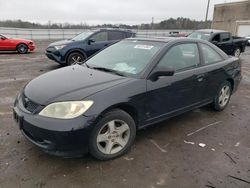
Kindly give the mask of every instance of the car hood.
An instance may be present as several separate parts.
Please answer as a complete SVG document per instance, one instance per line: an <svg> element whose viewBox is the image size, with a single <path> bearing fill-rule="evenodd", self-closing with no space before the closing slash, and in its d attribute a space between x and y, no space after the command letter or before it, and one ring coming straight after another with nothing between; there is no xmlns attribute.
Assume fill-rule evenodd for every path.
<svg viewBox="0 0 250 188"><path fill-rule="evenodd" d="M77 100L81 100L96 93L125 82L131 80L131 78L122 77L117 75L87 68L79 65L75 65L46 73L36 78L26 85L24 91L24 95L32 101L41 105L46 105L53 102L64 101Z"/></svg>
<svg viewBox="0 0 250 188"><path fill-rule="evenodd" d="M61 45L66 45L71 43L75 41L69 40L60 40L62 41L57 41L50 44L48 47L51 47Z"/></svg>

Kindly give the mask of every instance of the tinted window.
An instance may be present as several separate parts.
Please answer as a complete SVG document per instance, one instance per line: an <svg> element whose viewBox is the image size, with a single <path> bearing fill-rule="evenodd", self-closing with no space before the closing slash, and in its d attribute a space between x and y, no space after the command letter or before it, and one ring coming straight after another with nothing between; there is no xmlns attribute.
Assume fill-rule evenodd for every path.
<svg viewBox="0 0 250 188"><path fill-rule="evenodd" d="M220 42L220 34L218 34L214 36L212 40L213 41Z"/></svg>
<svg viewBox="0 0 250 188"><path fill-rule="evenodd" d="M188 69L193 67L197 67L199 63L199 53L197 45L195 43L191 43L189 44L183 44L177 45L171 48L167 53L160 61L158 65L158 66L162 67L173 68L177 71L179 70Z"/></svg>
<svg viewBox="0 0 250 188"><path fill-rule="evenodd" d="M96 42L107 41L108 40L108 36L107 32L100 32L98 33L92 37Z"/></svg>
<svg viewBox="0 0 250 188"><path fill-rule="evenodd" d="M221 36L221 41L224 42L231 40L230 39L230 34L228 33L222 33Z"/></svg>
<svg viewBox="0 0 250 188"><path fill-rule="evenodd" d="M123 32L114 31L110 31L109 34L109 40L121 40L125 38L126 38L125 33Z"/></svg>
<svg viewBox="0 0 250 188"><path fill-rule="evenodd" d="M218 62L223 60L223 58L213 49L207 45L205 44L201 44L201 48L204 58L204 63L206 64L210 64Z"/></svg>

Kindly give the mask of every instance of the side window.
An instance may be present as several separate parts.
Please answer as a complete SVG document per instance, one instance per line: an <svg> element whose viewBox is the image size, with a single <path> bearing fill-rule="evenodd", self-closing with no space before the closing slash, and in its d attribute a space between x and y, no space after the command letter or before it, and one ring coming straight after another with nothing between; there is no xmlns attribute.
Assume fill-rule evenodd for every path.
<svg viewBox="0 0 250 188"><path fill-rule="evenodd" d="M212 40L213 41L220 42L220 34L218 34L214 36Z"/></svg>
<svg viewBox="0 0 250 188"><path fill-rule="evenodd" d="M213 49L209 46L205 44L200 44L201 46L201 51L202 51L205 64L212 64L223 60L223 58Z"/></svg>
<svg viewBox="0 0 250 188"><path fill-rule="evenodd" d="M188 44L180 44L173 47L168 51L160 61L158 65L160 67L174 68L176 71L186 69L193 68L198 66L200 61L199 56L199 51L196 43L190 43Z"/></svg>
<svg viewBox="0 0 250 188"><path fill-rule="evenodd" d="M117 31L109 31L108 41L109 40L121 40L125 38L126 38L125 33Z"/></svg>
<svg viewBox="0 0 250 188"><path fill-rule="evenodd" d="M96 42L108 41L106 40L108 40L108 36L107 32L100 32L98 33L92 37Z"/></svg>
<svg viewBox="0 0 250 188"><path fill-rule="evenodd" d="M221 42L225 42L230 40L230 34L228 33L222 33L221 36Z"/></svg>

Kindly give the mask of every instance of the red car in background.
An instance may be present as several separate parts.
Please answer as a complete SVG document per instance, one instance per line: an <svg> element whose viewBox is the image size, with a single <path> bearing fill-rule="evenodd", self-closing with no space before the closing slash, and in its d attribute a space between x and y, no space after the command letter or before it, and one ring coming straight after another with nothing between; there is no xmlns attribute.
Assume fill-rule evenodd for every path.
<svg viewBox="0 0 250 188"><path fill-rule="evenodd" d="M0 35L0 51L16 51L21 54L24 54L29 52L34 51L35 47L35 45L34 41L24 39L20 39L8 38L6 36Z"/></svg>

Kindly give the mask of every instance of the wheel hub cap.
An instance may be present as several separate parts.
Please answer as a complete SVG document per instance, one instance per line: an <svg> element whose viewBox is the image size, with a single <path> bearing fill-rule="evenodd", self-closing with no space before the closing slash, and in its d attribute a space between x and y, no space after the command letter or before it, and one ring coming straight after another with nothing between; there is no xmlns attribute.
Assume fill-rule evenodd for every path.
<svg viewBox="0 0 250 188"><path fill-rule="evenodd" d="M104 125L100 130L97 136L97 146L100 152L107 155L108 154L113 154L117 153L123 149L127 144L130 136L130 129L129 127L124 121L120 120L113 120Z"/></svg>
<svg viewBox="0 0 250 188"><path fill-rule="evenodd" d="M223 107L228 103L230 96L230 90L229 86L224 86L221 90L219 98L219 104L222 108Z"/></svg>

